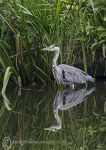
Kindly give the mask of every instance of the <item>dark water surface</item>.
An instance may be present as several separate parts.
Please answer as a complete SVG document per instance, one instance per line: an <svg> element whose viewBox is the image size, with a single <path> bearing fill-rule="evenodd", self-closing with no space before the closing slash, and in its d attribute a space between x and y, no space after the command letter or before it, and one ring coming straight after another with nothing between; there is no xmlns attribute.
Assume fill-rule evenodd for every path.
<svg viewBox="0 0 106 150"><path fill-rule="evenodd" d="M62 90L54 89L50 88L52 87L46 88L42 87L37 89L23 89L20 97L17 89L11 89L7 92L7 96L11 103L10 108L11 106L12 110L8 111L4 104L2 97L0 97L0 143L1 141L0 149L12 149L17 150L15 149L30 150L63 150L67 149L72 150L106 150L106 83L102 81L96 83L95 88L91 86L87 89L85 88L73 90L67 89Z"/></svg>

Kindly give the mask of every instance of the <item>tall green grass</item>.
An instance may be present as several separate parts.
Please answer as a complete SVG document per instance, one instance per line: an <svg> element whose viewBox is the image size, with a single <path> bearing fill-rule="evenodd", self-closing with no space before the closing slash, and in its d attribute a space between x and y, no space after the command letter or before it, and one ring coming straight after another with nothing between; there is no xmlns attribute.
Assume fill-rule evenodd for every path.
<svg viewBox="0 0 106 150"><path fill-rule="evenodd" d="M28 1L24 0L11 0L9 1L5 0L0 2L0 8L1 6L0 13L0 51L0 83L3 80L7 67L11 67L15 69L22 82L22 85L29 84L46 83L47 80L51 81L50 77L51 67L51 61L52 57L51 54L45 54L41 52L41 48L51 44L56 43L60 46L61 50L61 58L59 62L63 63L72 64L82 63L86 72L87 72L87 65L91 64L95 59L96 53L101 52L103 60L105 58L106 44L106 15L105 8L106 4L104 0L100 1L96 0L96 1L89 0L85 1L80 0L78 1L74 0L68 1L70 0L59 0L55 1L45 0L32 0Z"/></svg>

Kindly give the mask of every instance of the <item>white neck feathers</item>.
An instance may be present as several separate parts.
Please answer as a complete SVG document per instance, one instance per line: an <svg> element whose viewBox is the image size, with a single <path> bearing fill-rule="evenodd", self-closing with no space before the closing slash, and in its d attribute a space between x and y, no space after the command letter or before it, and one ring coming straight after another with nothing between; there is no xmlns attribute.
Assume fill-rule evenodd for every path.
<svg viewBox="0 0 106 150"><path fill-rule="evenodd" d="M56 66L57 64L57 60L59 56L59 51L55 51L55 55L53 59L53 65Z"/></svg>

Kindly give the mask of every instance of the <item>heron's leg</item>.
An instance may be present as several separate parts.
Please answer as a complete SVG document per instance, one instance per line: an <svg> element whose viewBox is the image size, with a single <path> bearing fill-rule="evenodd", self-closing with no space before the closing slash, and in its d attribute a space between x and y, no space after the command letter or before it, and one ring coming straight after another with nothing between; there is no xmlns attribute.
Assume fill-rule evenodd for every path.
<svg viewBox="0 0 106 150"><path fill-rule="evenodd" d="M69 84L69 87L74 90L75 86L74 84Z"/></svg>
<svg viewBox="0 0 106 150"><path fill-rule="evenodd" d="M75 87L74 84L71 85L72 89L76 88Z"/></svg>

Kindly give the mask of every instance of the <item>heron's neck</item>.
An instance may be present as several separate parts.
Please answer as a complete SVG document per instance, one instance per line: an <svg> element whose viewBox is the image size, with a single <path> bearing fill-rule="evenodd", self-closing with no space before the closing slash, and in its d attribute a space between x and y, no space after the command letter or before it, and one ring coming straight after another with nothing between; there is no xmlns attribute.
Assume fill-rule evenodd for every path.
<svg viewBox="0 0 106 150"><path fill-rule="evenodd" d="M55 51L55 53L52 64L55 66L57 65L57 60L59 56L59 51Z"/></svg>

